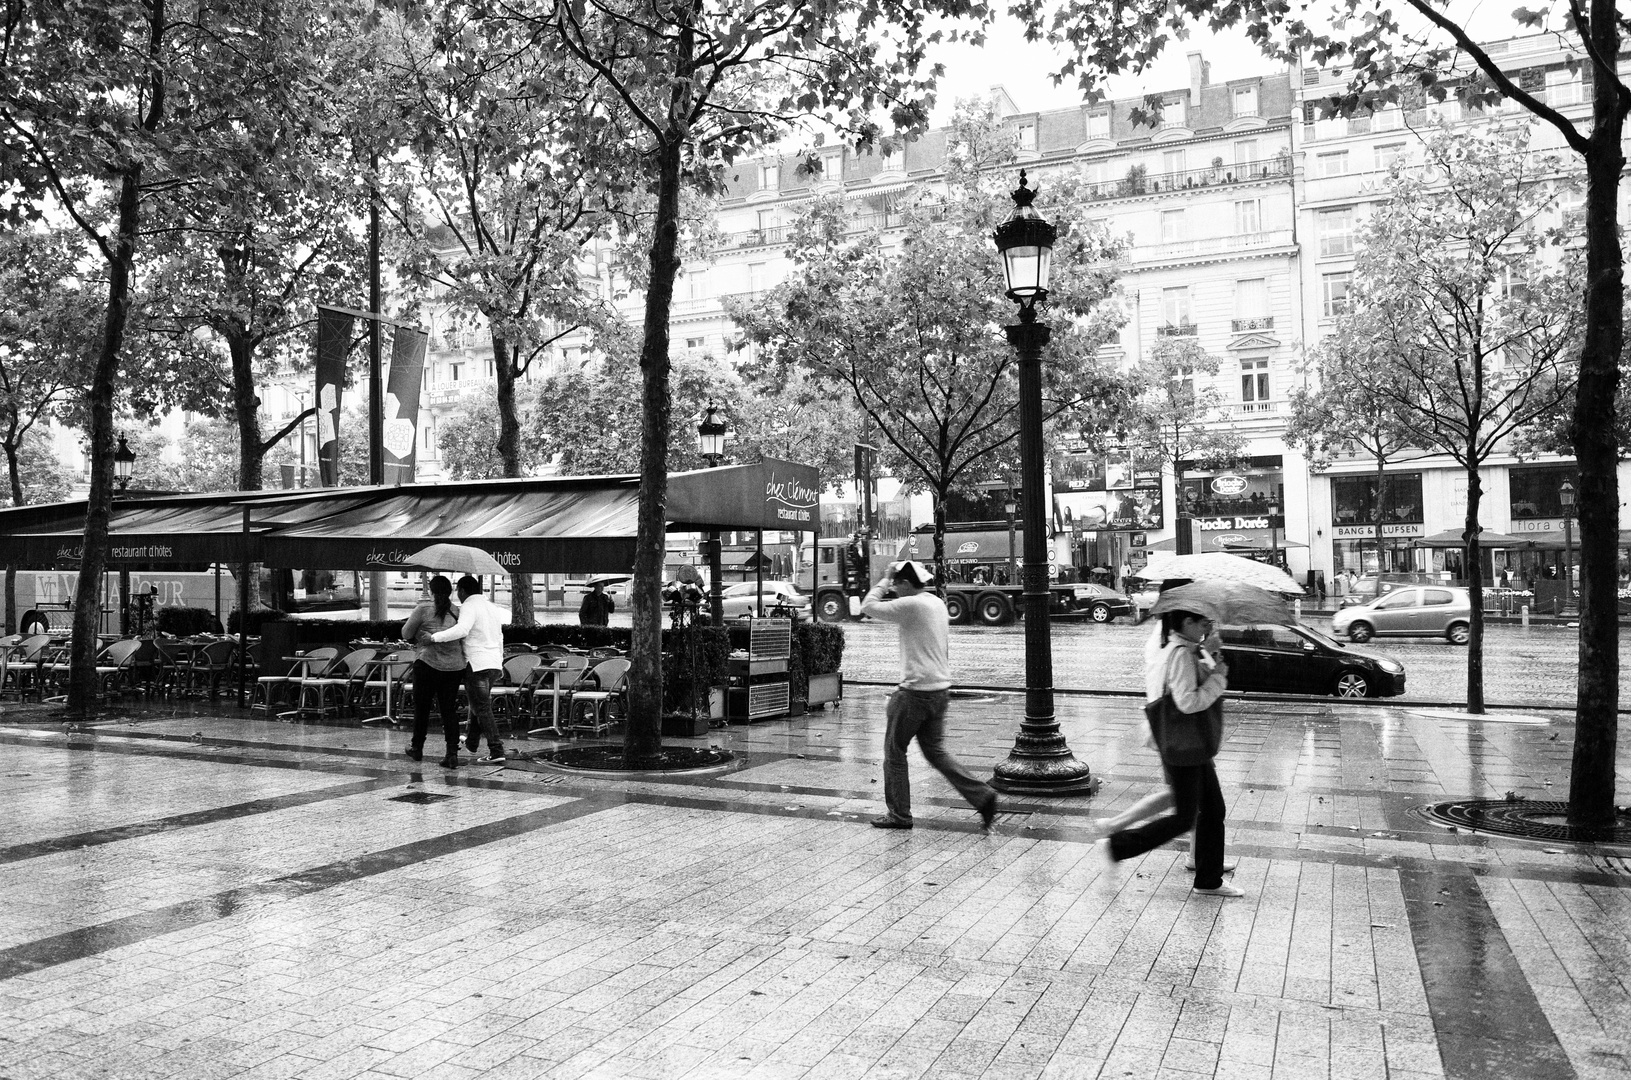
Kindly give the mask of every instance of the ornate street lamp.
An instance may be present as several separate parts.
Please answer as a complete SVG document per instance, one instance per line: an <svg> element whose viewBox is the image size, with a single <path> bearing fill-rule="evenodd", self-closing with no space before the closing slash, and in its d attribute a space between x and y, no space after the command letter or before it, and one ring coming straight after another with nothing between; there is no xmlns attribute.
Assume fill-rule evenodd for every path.
<svg viewBox="0 0 1631 1080"><path fill-rule="evenodd" d="M121 434L118 441L118 445L113 455L114 471L115 479L121 492L125 491L132 476L136 454L128 447L125 436Z"/></svg>
<svg viewBox="0 0 1631 1080"><path fill-rule="evenodd" d="M710 467L719 467L724 456L724 445L728 428L715 405L710 400L703 413L697 430L699 453ZM722 561L720 532L710 529L703 542L709 569L710 624L716 627L723 627L722 596Z"/></svg>
<svg viewBox="0 0 1631 1080"><path fill-rule="evenodd" d="M994 239L1002 259L1007 288L1005 294L1019 304L1019 323L1004 328L1020 359L1021 497L1023 508L1023 586L1026 686L1025 716L1009 757L996 765L992 785L1005 792L1032 794L1088 794L1098 787L1088 766L1074 758L1054 716L1047 554L1041 388L1041 351L1051 338L1051 328L1036 321L1035 304L1046 298L1052 247L1058 229L1041 218L1031 205L1036 192L1028 188L1024 170L1014 193L1014 214L996 230Z"/></svg>
<svg viewBox="0 0 1631 1080"><path fill-rule="evenodd" d="M1575 487L1569 479L1565 478L1559 487L1559 501L1562 509L1565 535L1565 565L1564 572L1566 604L1573 601L1572 548L1572 512L1575 501Z"/></svg>

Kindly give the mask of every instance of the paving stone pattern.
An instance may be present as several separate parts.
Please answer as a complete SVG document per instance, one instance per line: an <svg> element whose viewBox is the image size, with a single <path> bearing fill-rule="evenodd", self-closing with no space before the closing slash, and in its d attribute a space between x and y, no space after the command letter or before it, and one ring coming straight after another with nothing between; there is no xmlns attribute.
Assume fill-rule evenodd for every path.
<svg viewBox="0 0 1631 1080"><path fill-rule="evenodd" d="M1229 806L1228 841L1242 900L1192 896L1181 843L1114 868L1096 856L1094 820L1132 804L1161 781L1138 714L1127 698L1061 697L1061 727L1104 784L1094 798L1008 800L992 835L913 751L914 831L879 831L883 691L853 686L842 709L711 733L741 759L722 774L613 780L466 766L455 774L405 759L403 732L338 724L284 725L198 704L152 707L72 733L36 707L0 706L5 828L0 841L0 1080L102 1078L663 1078L781 1080L1154 1077L1163 1080L1631 1077L1631 851L1560 848L1433 828L1410 811L1427 801L1471 797L1563 797L1573 730L1562 713L1533 724L1432 719L1399 707L1233 701L1219 771ZM948 740L976 774L1006 755L1023 706L1019 695L984 694L954 700ZM1631 791L1631 752L1621 749L1620 790ZM392 800L418 791L450 796L424 805Z"/></svg>

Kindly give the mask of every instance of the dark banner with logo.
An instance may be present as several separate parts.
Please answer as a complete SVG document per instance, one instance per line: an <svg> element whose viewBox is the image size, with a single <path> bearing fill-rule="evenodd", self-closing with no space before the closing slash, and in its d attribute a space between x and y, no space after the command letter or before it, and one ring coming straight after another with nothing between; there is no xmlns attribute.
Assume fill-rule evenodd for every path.
<svg viewBox="0 0 1631 1080"><path fill-rule="evenodd" d="M315 366L317 425L317 453L321 487L339 486L339 425L341 394L345 381L345 362L350 343L353 315L319 306Z"/></svg>
<svg viewBox="0 0 1631 1080"><path fill-rule="evenodd" d="M413 483L414 479L420 394L427 341L426 333L400 326L395 329L392 356L385 398L383 431L385 478L387 484Z"/></svg>

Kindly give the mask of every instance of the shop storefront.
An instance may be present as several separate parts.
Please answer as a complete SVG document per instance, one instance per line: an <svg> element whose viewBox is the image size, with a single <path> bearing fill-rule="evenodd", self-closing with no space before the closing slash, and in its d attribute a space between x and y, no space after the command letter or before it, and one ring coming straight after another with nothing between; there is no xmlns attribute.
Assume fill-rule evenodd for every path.
<svg viewBox="0 0 1631 1080"><path fill-rule="evenodd" d="M1251 457L1240 468L1218 471L1187 468L1179 497L1185 514L1194 518L1261 517L1271 513L1283 513L1285 505L1283 459L1280 455Z"/></svg>
<svg viewBox="0 0 1631 1080"><path fill-rule="evenodd" d="M1524 582L1572 579L1578 572L1578 526L1565 512L1565 503L1578 489L1578 472L1574 462L1540 465L1514 465L1509 470L1510 534L1527 542L1522 548L1508 552L1506 567L1515 579Z"/></svg>
<svg viewBox="0 0 1631 1080"><path fill-rule="evenodd" d="M1387 473L1380 488L1375 474L1330 477L1332 516L1331 530L1333 567L1335 574L1426 571L1427 554L1415 544L1425 533L1422 473ZM1381 517L1381 541L1377 539L1377 516Z"/></svg>

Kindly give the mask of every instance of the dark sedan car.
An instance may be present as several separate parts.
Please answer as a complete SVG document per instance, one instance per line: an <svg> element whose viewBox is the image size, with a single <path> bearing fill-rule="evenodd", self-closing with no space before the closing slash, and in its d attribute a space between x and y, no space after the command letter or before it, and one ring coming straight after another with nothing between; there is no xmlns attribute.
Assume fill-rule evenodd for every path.
<svg viewBox="0 0 1631 1080"><path fill-rule="evenodd" d="M1340 642L1321 632L1302 625L1224 626L1221 631L1225 659L1229 666L1228 686L1233 691L1333 695L1341 697L1396 696L1405 692L1405 673L1401 663L1380 653Z"/></svg>

